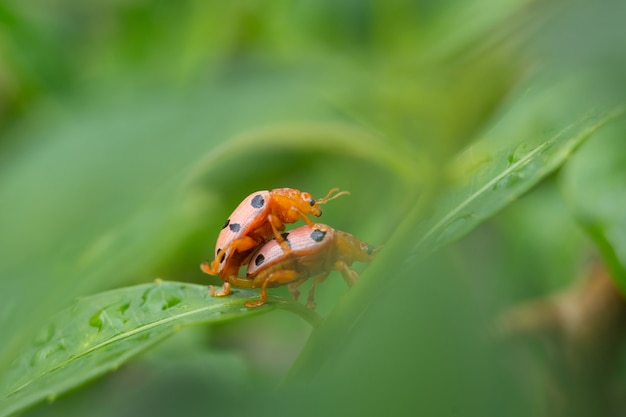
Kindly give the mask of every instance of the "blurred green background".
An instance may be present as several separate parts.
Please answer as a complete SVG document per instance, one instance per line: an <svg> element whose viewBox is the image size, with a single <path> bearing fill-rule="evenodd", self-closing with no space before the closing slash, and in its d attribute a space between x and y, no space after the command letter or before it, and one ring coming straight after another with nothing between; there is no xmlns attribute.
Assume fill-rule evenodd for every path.
<svg viewBox="0 0 626 417"><path fill-rule="evenodd" d="M462 240L428 258L405 262L418 237L419 209L464 175L453 167L462 151L505 118L502 136L548 137L556 126L575 122L581 113L607 107L626 99L625 2L617 0L586 1L448 0L162 1L4 0L0 7L0 376L46 318L82 296L157 279L219 285L219 280L200 273L199 262L211 256L218 230L237 203L255 190L292 186L321 198L333 186L352 193L327 205L321 221L390 250L372 272L381 284L370 306L363 309L351 338L340 338L331 362L312 373L306 359L316 347L309 324L283 311L214 326L188 328L110 375L26 413L30 416L173 414L192 415L345 415L554 415L553 397L541 367L520 366L519 351L492 345L486 330L497 315L515 303L559 291L579 277L598 254L611 252L610 267L618 276L625 261L622 182L597 188L609 178L623 178L624 123L590 139L563 172L556 173ZM580 217L588 189L619 197L603 201L616 218L612 232L600 239ZM342 280L333 275L316 293L320 314L341 314L347 291ZM612 166L577 191L578 182L605 164L607 154L613 157Z"/></svg>

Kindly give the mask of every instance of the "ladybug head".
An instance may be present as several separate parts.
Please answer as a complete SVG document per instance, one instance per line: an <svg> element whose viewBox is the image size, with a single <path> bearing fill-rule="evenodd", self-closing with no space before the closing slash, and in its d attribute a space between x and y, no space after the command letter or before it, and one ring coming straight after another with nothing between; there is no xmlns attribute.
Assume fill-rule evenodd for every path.
<svg viewBox="0 0 626 417"><path fill-rule="evenodd" d="M360 262L367 262L371 261L382 247L383 246L374 246L360 240L359 245L359 249L358 254L355 259Z"/></svg>
<svg viewBox="0 0 626 417"><path fill-rule="evenodd" d="M379 246L374 246L367 243L346 232L336 231L337 237L337 244L341 257L346 260L351 262L355 261L360 262L368 262L373 260L378 251L383 247Z"/></svg>
<svg viewBox="0 0 626 417"><path fill-rule="evenodd" d="M321 209L310 193L306 192L301 192L299 196L299 201L300 208L303 212L312 214L318 218L321 214Z"/></svg>
<svg viewBox="0 0 626 417"><path fill-rule="evenodd" d="M334 188L329 191L325 197L316 200L307 192L302 192L296 189L288 188L283 188L272 190L273 201L276 207L280 208L286 212L290 210L294 207L298 209L302 213L309 215L309 214L317 217L321 216L322 212L320 205L332 200L342 195L349 193L345 191L332 195L334 193L338 191L338 189ZM295 221L298 219L296 218L290 221Z"/></svg>

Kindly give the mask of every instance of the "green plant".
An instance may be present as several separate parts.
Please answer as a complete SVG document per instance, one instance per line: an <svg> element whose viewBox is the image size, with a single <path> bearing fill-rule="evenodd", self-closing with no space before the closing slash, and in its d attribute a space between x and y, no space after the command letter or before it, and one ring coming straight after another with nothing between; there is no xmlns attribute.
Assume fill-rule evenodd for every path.
<svg viewBox="0 0 626 417"><path fill-rule="evenodd" d="M133 415L137 413L302 414L530 415L555 402L550 392L586 392L555 413L596 411L616 374L621 345L611 338L588 352L615 349L607 370L583 354L589 369L562 386L536 348L531 360L502 341L532 340L543 331L564 335L556 352L575 351L587 340L565 330L570 320L550 311L586 312L606 298L583 304L578 297L540 298L569 286L597 253L608 282L624 287L624 189L623 100L598 87L599 73L583 66L565 77L549 59L541 71L533 70L534 36L558 42L560 37L532 30L552 28L553 10L539 8L529 15L514 1L491 5L485 0L432 4L413 14L414 2L338 5L329 1L295 7L283 1L264 6L243 2L209 6L191 1L179 8L156 2L129 6L100 4L91 9L66 1L64 9L96 19L69 47L75 53L28 72L11 59L5 70L18 80L14 97L32 101L4 132L0 185L1 216L0 311L0 417L22 411L47 399L53 403L29 410L32 415ZM310 312L278 288L265 306L249 310L242 305L256 293L239 290L227 298L209 298L206 285L220 283L200 273L199 263L212 254L214 240L226 216L250 191L288 186L320 196L335 185L352 193L327 207L322 221L384 247L349 292L334 275L318 290L319 313ZM64 39L64 34L51 29L68 18L61 12L42 22L10 2L1 12L14 18L3 34L51 32ZM106 12L117 25L112 33L87 11ZM566 9L566 22L588 12L587 7ZM120 369L69 396L61 395L116 369ZM620 309L621 293L609 284L606 291ZM46 81L27 89L34 73ZM619 319L597 337L618 331ZM49 42L34 36L33 51ZM610 322L603 315L584 328ZM579 362L563 361L566 375ZM541 299L517 310L518 301ZM491 7L479 17L471 7ZM3 45L12 57L16 50L9 41ZM173 24L171 12L186 24Z"/></svg>

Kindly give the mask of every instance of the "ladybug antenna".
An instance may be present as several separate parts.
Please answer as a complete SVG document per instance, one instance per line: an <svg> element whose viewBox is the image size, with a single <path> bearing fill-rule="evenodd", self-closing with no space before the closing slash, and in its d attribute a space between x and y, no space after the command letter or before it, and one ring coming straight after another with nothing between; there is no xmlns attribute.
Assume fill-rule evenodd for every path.
<svg viewBox="0 0 626 417"><path fill-rule="evenodd" d="M348 195L351 193L347 191L343 191L339 192L339 188L335 187L335 188L330 189L326 196L317 200L316 201L317 204L324 204L337 198L343 195ZM337 194L331 197L331 195L336 192L338 192Z"/></svg>

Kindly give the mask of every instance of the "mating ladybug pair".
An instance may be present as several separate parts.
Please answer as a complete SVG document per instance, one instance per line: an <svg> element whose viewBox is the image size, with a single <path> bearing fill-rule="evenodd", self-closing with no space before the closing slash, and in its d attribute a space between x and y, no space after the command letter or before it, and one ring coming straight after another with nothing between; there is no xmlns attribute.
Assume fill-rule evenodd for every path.
<svg viewBox="0 0 626 417"><path fill-rule="evenodd" d="M243 288L261 288L260 300L245 302L248 307L260 306L267 301L267 288L287 284L290 292L297 301L300 292L296 288L307 279L315 277L309 292L307 307L314 308L314 286L324 281L332 270L339 270L349 287L358 279L358 273L349 267L354 261L367 262L371 260L378 249L361 241L352 235L312 221L307 215L319 217L322 212L319 206L349 192L338 192L337 188L331 189L324 198L314 200L310 194L289 188L269 190L256 192L244 199L227 220L218 237L215 250L215 259L210 264L207 260L201 264L202 271L211 275L219 275L224 282L222 291L216 291L211 285L210 294L214 296L225 296L231 293L231 286ZM307 224L284 233L285 224L297 222L300 218ZM246 277L239 277L239 268L248 264Z"/></svg>

